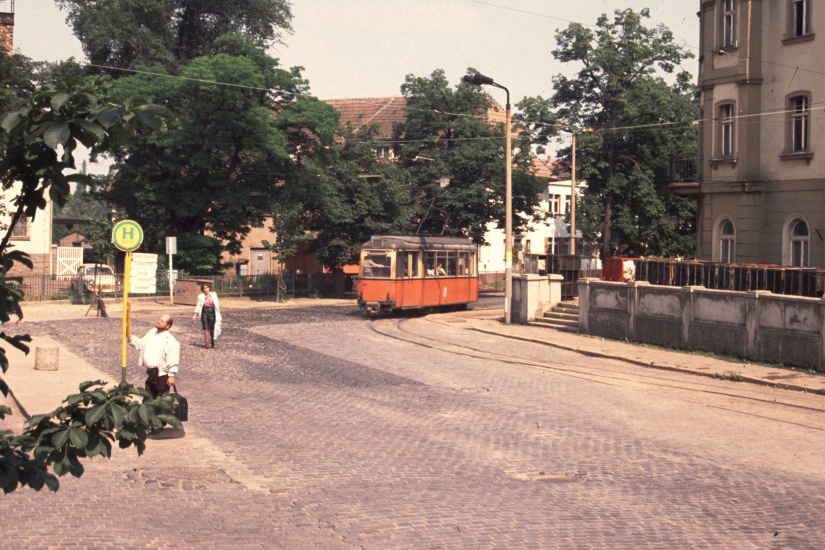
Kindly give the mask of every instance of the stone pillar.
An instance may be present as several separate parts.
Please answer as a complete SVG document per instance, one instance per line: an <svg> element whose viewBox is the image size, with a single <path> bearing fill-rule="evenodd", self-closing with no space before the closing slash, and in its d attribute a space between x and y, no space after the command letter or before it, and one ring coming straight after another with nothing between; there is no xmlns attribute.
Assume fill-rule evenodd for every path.
<svg viewBox="0 0 825 550"><path fill-rule="evenodd" d="M535 274L513 275L513 298L511 320L516 323L525 324L532 322L544 312L545 308L555 305L560 301L562 275L543 276ZM555 280L558 299L554 304L552 300L553 291L550 287Z"/></svg>
<svg viewBox="0 0 825 550"><path fill-rule="evenodd" d="M58 371L59 359L59 347L47 346L43 346L35 348L35 370L54 371Z"/></svg>
<svg viewBox="0 0 825 550"><path fill-rule="evenodd" d="M650 283L646 281L635 281L626 283L628 289L627 312L628 316L627 325L627 338L632 341L636 341L636 312L638 309L640 291L640 287L649 287Z"/></svg>
<svg viewBox="0 0 825 550"><path fill-rule="evenodd" d="M760 290L760 291L745 292L745 321L746 337L745 356L752 359L759 359L758 338L760 322L760 302L759 297L763 294L773 294L769 291Z"/></svg>
<svg viewBox="0 0 825 550"><path fill-rule="evenodd" d="M593 278L579 278L578 283L579 311L578 321L580 334L589 334L589 312L591 281L599 281L599 279Z"/></svg>
<svg viewBox="0 0 825 550"><path fill-rule="evenodd" d="M820 317L823 321L820 328L820 344L821 348L820 357L818 368L819 372L825 372L825 298L820 299Z"/></svg>
<svg viewBox="0 0 825 550"><path fill-rule="evenodd" d="M683 292L682 299L682 329L680 341L682 349L691 349L690 342L690 338L691 324L694 317L694 307L695 291L706 288L702 286L686 286L681 288Z"/></svg>
<svg viewBox="0 0 825 550"><path fill-rule="evenodd" d="M562 300L562 284L564 280L563 276L559 274L547 274L548 283L547 287L548 293L547 297L541 300L546 303L551 307L557 306Z"/></svg>

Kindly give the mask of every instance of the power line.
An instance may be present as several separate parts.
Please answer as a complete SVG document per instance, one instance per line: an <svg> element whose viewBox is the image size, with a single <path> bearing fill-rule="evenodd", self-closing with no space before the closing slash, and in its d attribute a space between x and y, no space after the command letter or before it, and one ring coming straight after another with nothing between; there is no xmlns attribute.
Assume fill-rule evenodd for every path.
<svg viewBox="0 0 825 550"><path fill-rule="evenodd" d="M162 77L189 81L201 83L212 84L223 86L234 87L259 91L271 91L271 89L231 83L221 82L212 80L191 78L177 75L173 75L162 73L157 73L149 71L145 71L116 67L88 63L87 65L92 67L109 70L113 70L138 74Z"/></svg>

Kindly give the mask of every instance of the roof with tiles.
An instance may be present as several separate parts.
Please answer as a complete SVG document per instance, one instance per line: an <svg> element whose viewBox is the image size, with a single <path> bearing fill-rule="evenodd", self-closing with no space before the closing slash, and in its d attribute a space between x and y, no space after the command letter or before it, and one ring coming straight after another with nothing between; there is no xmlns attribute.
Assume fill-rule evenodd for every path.
<svg viewBox="0 0 825 550"><path fill-rule="evenodd" d="M535 176L550 181L558 181L560 178L552 172L555 163L548 158L543 160L535 155L532 159L532 168L533 166Z"/></svg>
<svg viewBox="0 0 825 550"><path fill-rule="evenodd" d="M350 123L354 131L366 124L378 124L379 137L385 139L391 139L393 134L393 125L403 123L406 117L405 109L406 105L406 98L398 96L399 97L351 99L325 100L325 102L340 112L342 124Z"/></svg>
<svg viewBox="0 0 825 550"><path fill-rule="evenodd" d="M325 100L326 103L334 107L341 115L341 122L344 126L349 122L355 132L363 125L368 124L378 124L380 139L391 139L393 135L393 128L395 124L404 123L406 115L406 98L401 96L382 98L341 99ZM489 106L486 115L486 120L495 123L505 123L505 110L494 100L488 96Z"/></svg>

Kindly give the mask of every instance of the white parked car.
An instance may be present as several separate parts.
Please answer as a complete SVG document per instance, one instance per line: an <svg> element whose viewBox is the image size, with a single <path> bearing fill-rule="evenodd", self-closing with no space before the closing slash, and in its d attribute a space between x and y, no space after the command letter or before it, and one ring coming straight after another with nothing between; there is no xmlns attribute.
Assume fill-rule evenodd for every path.
<svg viewBox="0 0 825 550"><path fill-rule="evenodd" d="M72 292L78 290L78 284L82 284L82 291L87 292L94 290L100 292L115 292L120 288L120 284L111 267L103 264L82 264L78 269L77 275L71 283Z"/></svg>

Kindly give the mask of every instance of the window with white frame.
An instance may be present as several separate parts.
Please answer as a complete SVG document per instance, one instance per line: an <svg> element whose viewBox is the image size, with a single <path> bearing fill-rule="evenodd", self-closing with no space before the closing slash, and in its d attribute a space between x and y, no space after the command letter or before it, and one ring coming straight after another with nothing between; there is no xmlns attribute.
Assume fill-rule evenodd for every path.
<svg viewBox="0 0 825 550"><path fill-rule="evenodd" d="M809 230L806 222L802 220L798 220L793 223L790 238L791 266L798 267L805 267L809 266Z"/></svg>
<svg viewBox="0 0 825 550"><path fill-rule="evenodd" d="M736 28L736 0L723 0L722 27L722 47L734 47L736 43L735 26Z"/></svg>
<svg viewBox="0 0 825 550"><path fill-rule="evenodd" d="M790 150L795 153L802 152L807 152L809 148L809 102L807 96L796 96L789 99L789 110L791 118L790 141Z"/></svg>
<svg viewBox="0 0 825 550"><path fill-rule="evenodd" d="M381 146L376 148L376 153L379 158L388 159L395 159L395 152L393 147L389 146Z"/></svg>
<svg viewBox="0 0 825 550"><path fill-rule="evenodd" d="M13 229L10 237L13 239L25 239L29 238L29 225L27 217L21 216L16 224Z"/></svg>
<svg viewBox="0 0 825 550"><path fill-rule="evenodd" d="M562 199L562 195L558 194L550 194L548 198L548 215L555 216L562 215L561 209Z"/></svg>
<svg viewBox="0 0 825 550"><path fill-rule="evenodd" d="M791 20L792 26L791 33L792 37L798 37L810 34L810 21L809 16L810 0L792 0L792 9Z"/></svg>
<svg viewBox="0 0 825 550"><path fill-rule="evenodd" d="M735 260L735 231L733 223L729 220L725 220L720 229L720 261L726 263L733 263Z"/></svg>
<svg viewBox="0 0 825 550"><path fill-rule="evenodd" d="M731 104L724 104L719 107L719 155L723 158L731 158L734 154L734 132L735 128L734 113L734 106Z"/></svg>

